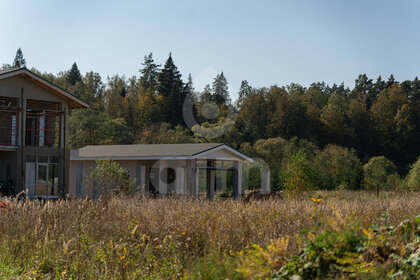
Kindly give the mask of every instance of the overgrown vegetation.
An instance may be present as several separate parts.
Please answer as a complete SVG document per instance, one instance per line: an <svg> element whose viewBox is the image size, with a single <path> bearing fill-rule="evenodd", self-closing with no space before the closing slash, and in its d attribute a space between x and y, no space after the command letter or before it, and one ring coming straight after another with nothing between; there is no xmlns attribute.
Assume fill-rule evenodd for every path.
<svg viewBox="0 0 420 280"><path fill-rule="evenodd" d="M418 247L418 218L414 219L416 213L420 213L419 193L402 193L384 192L379 199L368 191L313 192L313 197L303 195L289 199L245 202L232 200L204 201L185 199L157 199L113 197L96 201L86 200L75 200L51 202L29 201L7 201L2 207L0 218L0 275L2 279L170 279L178 278L209 279L257 279L261 277L288 279L294 275L299 275L305 279L344 277L383 279L391 275L402 275L409 279L416 279L419 270ZM402 226L397 225L408 219Z"/></svg>
<svg viewBox="0 0 420 280"><path fill-rule="evenodd" d="M248 154L258 156L269 163L273 176L273 189L283 189L285 164L295 151L287 150L296 144L307 152L307 157L312 160L312 154L320 151L331 160L336 170L325 170L326 162L315 160L323 175L332 179L321 184L324 189L332 189L340 186L351 189L360 188L359 182L363 176L357 158L365 165L372 157L383 156L396 165L398 176L405 176L420 153L420 80L416 77L411 80L397 81L392 74L387 80L380 76L374 81L365 74L359 75L351 89L345 84L328 85L323 82L316 82L307 87L293 83L289 85L254 88L245 80L241 83L236 102L231 101L232 88L228 86L228 74L220 73L201 91L194 89L192 75L182 78L171 54L162 65L158 64L150 52L139 66L139 75L130 77L115 75L104 81L98 73L89 70L83 76L75 62L70 69L57 74L43 73L33 68L34 72L91 104L90 109L72 112L69 121L69 145L73 148L102 144L221 142ZM192 103L191 117L196 121L192 127L187 126L183 106L185 99ZM3 68L24 66L28 65L20 48L12 65L4 64ZM348 165L346 174L336 172L346 160ZM397 175L392 175L392 182L398 182ZM412 180L411 188L415 189L416 180ZM375 184L367 183L365 187L372 188Z"/></svg>

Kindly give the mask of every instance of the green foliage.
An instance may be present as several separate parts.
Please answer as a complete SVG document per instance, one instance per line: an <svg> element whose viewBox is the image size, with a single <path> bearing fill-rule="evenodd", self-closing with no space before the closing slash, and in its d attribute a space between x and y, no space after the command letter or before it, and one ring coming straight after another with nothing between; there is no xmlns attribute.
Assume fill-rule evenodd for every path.
<svg viewBox="0 0 420 280"><path fill-rule="evenodd" d="M111 119L105 112L92 109L86 109L84 110L73 110L69 120L69 134L68 143L70 148L80 148L88 145L107 144L126 144L130 143L132 136L130 129L123 118Z"/></svg>
<svg viewBox="0 0 420 280"><path fill-rule="evenodd" d="M139 81L141 86L145 88L145 89L149 89L153 92L155 91L157 83L157 76L159 69L160 65L159 65L154 62L153 55L154 54L150 53L144 57L144 62L142 63L143 67L140 71L141 76L140 77Z"/></svg>
<svg viewBox="0 0 420 280"><path fill-rule="evenodd" d="M163 68L159 74L158 77L157 91L160 98L160 107L163 121L170 123L173 125L182 124L184 123L182 111L184 101L187 95L184 89L184 84L181 78L181 75L175 65L171 54L170 54Z"/></svg>
<svg viewBox="0 0 420 280"><path fill-rule="evenodd" d="M71 86L73 86L78 82L83 82L81 74L76 63L73 63L73 64L67 75L66 79L68 84Z"/></svg>
<svg viewBox="0 0 420 280"><path fill-rule="evenodd" d="M217 123L212 123L206 122L200 125L196 125L192 127L192 131L199 137L204 137L208 139L213 139L213 140L227 133L233 126L235 122L231 119L223 117L219 117Z"/></svg>
<svg viewBox="0 0 420 280"><path fill-rule="evenodd" d="M406 184L409 190L415 191L419 191L420 189L420 157L419 157L416 162L412 165L410 170L406 178Z"/></svg>
<svg viewBox="0 0 420 280"><path fill-rule="evenodd" d="M257 245L239 257L238 265L235 270L240 273L243 279L389 279L417 279L420 275L420 257L419 253L420 239L420 217L405 221L395 228L387 225L381 227L373 225L369 227L364 226L357 222L344 219L337 215L329 219L324 225L321 221L312 231L303 231L301 242L303 246L301 252L288 258L287 253L288 238L273 240L264 248ZM222 263L230 263L225 258Z"/></svg>
<svg viewBox="0 0 420 280"><path fill-rule="evenodd" d="M282 279L289 279L299 276L303 279L326 279L333 278L337 275L352 277L372 270L372 264L359 257L358 256L366 251L363 244L367 241L367 237L361 233L360 227L357 223L348 225L342 224L338 225L336 221L332 220L321 232L313 231L307 234L308 241L300 254L295 256L291 259L275 274Z"/></svg>
<svg viewBox="0 0 420 280"><path fill-rule="evenodd" d="M225 77L223 72L220 73L222 74L218 74L215 78L213 82L212 88L213 92L212 97L212 101L218 105L219 106L222 104L230 104L231 101L229 96L228 85L227 79Z"/></svg>
<svg viewBox="0 0 420 280"><path fill-rule="evenodd" d="M341 186L345 188L354 190L360 188L363 180L363 169L362 164L355 154L355 151L334 145L328 145L323 151L318 153L316 156L314 165L320 180L319 188L331 190L336 189Z"/></svg>
<svg viewBox="0 0 420 280"><path fill-rule="evenodd" d="M13 62L12 66L15 68L19 68L26 67L26 61L23 56L23 52L22 52L21 48L18 48L17 53L16 51L16 56Z"/></svg>
<svg viewBox="0 0 420 280"><path fill-rule="evenodd" d="M281 187L289 157L299 149L304 149L309 160L313 160L316 147L323 148L333 143L354 150L364 163L373 155L383 155L396 164L400 175L405 175L410 163L414 162L420 154L420 117L420 82L418 78L398 83L392 75L387 81L381 78L371 79L365 74L357 76L353 90L343 84L330 86L323 82L313 83L307 88L295 83L289 85L252 88L247 81L242 81L236 108L231 105L227 80L224 73L218 74L211 85L207 85L202 92L195 94L191 75L184 81L170 54L162 68L154 59L151 53L144 57L139 76L128 77L114 75L104 83L99 74L91 71L82 76L75 62L70 69L57 74L45 73L32 69L35 73L89 103L92 110L84 114L73 112L69 127L69 140L71 147L76 148L91 144L169 143L214 141L226 143L237 149L244 143L249 143L253 154L268 162L272 172L273 190ZM319 187L331 189L357 175L343 178L335 171L328 172L323 170L329 166L319 164L325 183L330 177L333 181ZM191 131L184 125L182 104L187 97L193 104L193 116L199 124ZM271 142L271 138L287 140L287 146L270 147L273 151L258 151L259 141ZM23 55L19 49L16 58L18 65L25 65ZM397 175L391 175L389 184L399 185ZM360 164L354 166L354 173L360 172ZM350 180L351 188L361 187ZM4 64L2 68L9 69L12 65ZM278 149L283 150L279 156ZM413 178L411 185L416 184Z"/></svg>
<svg viewBox="0 0 420 280"><path fill-rule="evenodd" d="M108 159L103 160L97 160L96 165L86 179L85 187L90 196L97 197L98 195L107 196L114 194L118 194L122 193L127 195L133 192L133 187L129 177L129 172L124 168L117 163Z"/></svg>
<svg viewBox="0 0 420 280"><path fill-rule="evenodd" d="M236 104L238 108L241 108L242 106L242 102L252 94L253 90L253 89L249 84L247 80L243 80L241 83L240 88L238 94L238 98Z"/></svg>
<svg viewBox="0 0 420 280"><path fill-rule="evenodd" d="M395 165L389 160L383 156L370 158L369 162L364 165L364 187L369 190L376 190L379 188L382 190L391 190L397 187L396 185L396 179L398 179L397 169Z"/></svg>
<svg viewBox="0 0 420 280"><path fill-rule="evenodd" d="M232 257L229 258L221 256L218 252L214 252L209 254L204 259L199 259L195 264L192 273L185 278L188 279L207 279L211 280L226 279L243 279L240 273L235 270L236 266L236 258Z"/></svg>
<svg viewBox="0 0 420 280"><path fill-rule="evenodd" d="M316 189L317 185L317 180L315 172L313 168L312 164L303 151L298 151L292 155L287 165L286 170L284 176L284 189L290 191L307 191Z"/></svg>

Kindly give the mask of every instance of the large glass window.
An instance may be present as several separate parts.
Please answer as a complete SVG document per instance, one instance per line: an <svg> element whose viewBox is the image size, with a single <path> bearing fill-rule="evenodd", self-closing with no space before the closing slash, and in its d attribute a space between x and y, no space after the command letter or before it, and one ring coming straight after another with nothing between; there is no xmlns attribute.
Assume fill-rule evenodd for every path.
<svg viewBox="0 0 420 280"><path fill-rule="evenodd" d="M60 179L60 167L61 157L55 156L44 156L28 155L25 162L34 164L35 175L33 179L34 181L29 180L28 183L31 190L31 195L38 196L54 196L58 195L59 191Z"/></svg>
<svg viewBox="0 0 420 280"><path fill-rule="evenodd" d="M26 114L26 146L49 147L59 147L60 127L60 114L56 112L43 111L33 110L28 110Z"/></svg>

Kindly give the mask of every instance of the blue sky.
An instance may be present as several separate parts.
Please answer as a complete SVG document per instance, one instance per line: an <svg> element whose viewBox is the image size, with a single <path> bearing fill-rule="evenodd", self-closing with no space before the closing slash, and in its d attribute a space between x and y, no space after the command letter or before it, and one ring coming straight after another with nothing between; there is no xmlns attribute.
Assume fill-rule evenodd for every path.
<svg viewBox="0 0 420 280"><path fill-rule="evenodd" d="M253 86L285 85L294 82L307 86L314 81L324 81L331 84L343 82L351 88L358 74L365 73L374 78L380 75L387 77L392 73L400 80L411 79L420 74L420 1L360 0L345 1L329 0L305 1L301 0L281 1L221 1L217 0L209 1L190 0L166 1L65 1L43 0L36 1L0 0L0 63L10 63L13 59L17 48L21 47L30 67L53 73L69 69L72 63L76 61L82 72L93 71L99 72L103 77L114 74L137 75L144 55L152 51L156 61L163 64L170 52L184 77L190 73L197 79L196 87L200 88L205 83L210 83L213 73L223 70L234 92L239 87L241 80L246 79Z"/></svg>

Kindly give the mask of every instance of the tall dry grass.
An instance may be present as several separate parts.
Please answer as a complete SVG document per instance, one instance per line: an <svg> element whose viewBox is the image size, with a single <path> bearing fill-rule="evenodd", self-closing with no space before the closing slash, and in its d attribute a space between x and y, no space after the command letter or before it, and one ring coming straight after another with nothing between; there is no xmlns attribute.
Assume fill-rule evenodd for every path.
<svg viewBox="0 0 420 280"><path fill-rule="evenodd" d="M298 247L293 240L302 229L311 228L321 219L338 214L344 217L351 217L369 223L382 223L386 213L387 223L396 224L407 218L420 214L420 193L383 193L379 199L373 193L361 192L337 191L339 192L320 192L313 195L323 197L316 203L307 197L279 200L257 201L246 203L240 200L231 200L203 201L191 199L179 199L163 198L159 199L113 198L96 201L84 200L75 200L51 202L7 200L7 209L2 211L0 218L0 276L8 278L44 278L55 277L67 279L93 278L97 279L116 278L120 279L135 278L141 279L178 278L191 268L195 262L210 252L219 252L224 253L243 250L252 243L264 246L272 239L287 235L291 237L290 253L295 253Z"/></svg>

